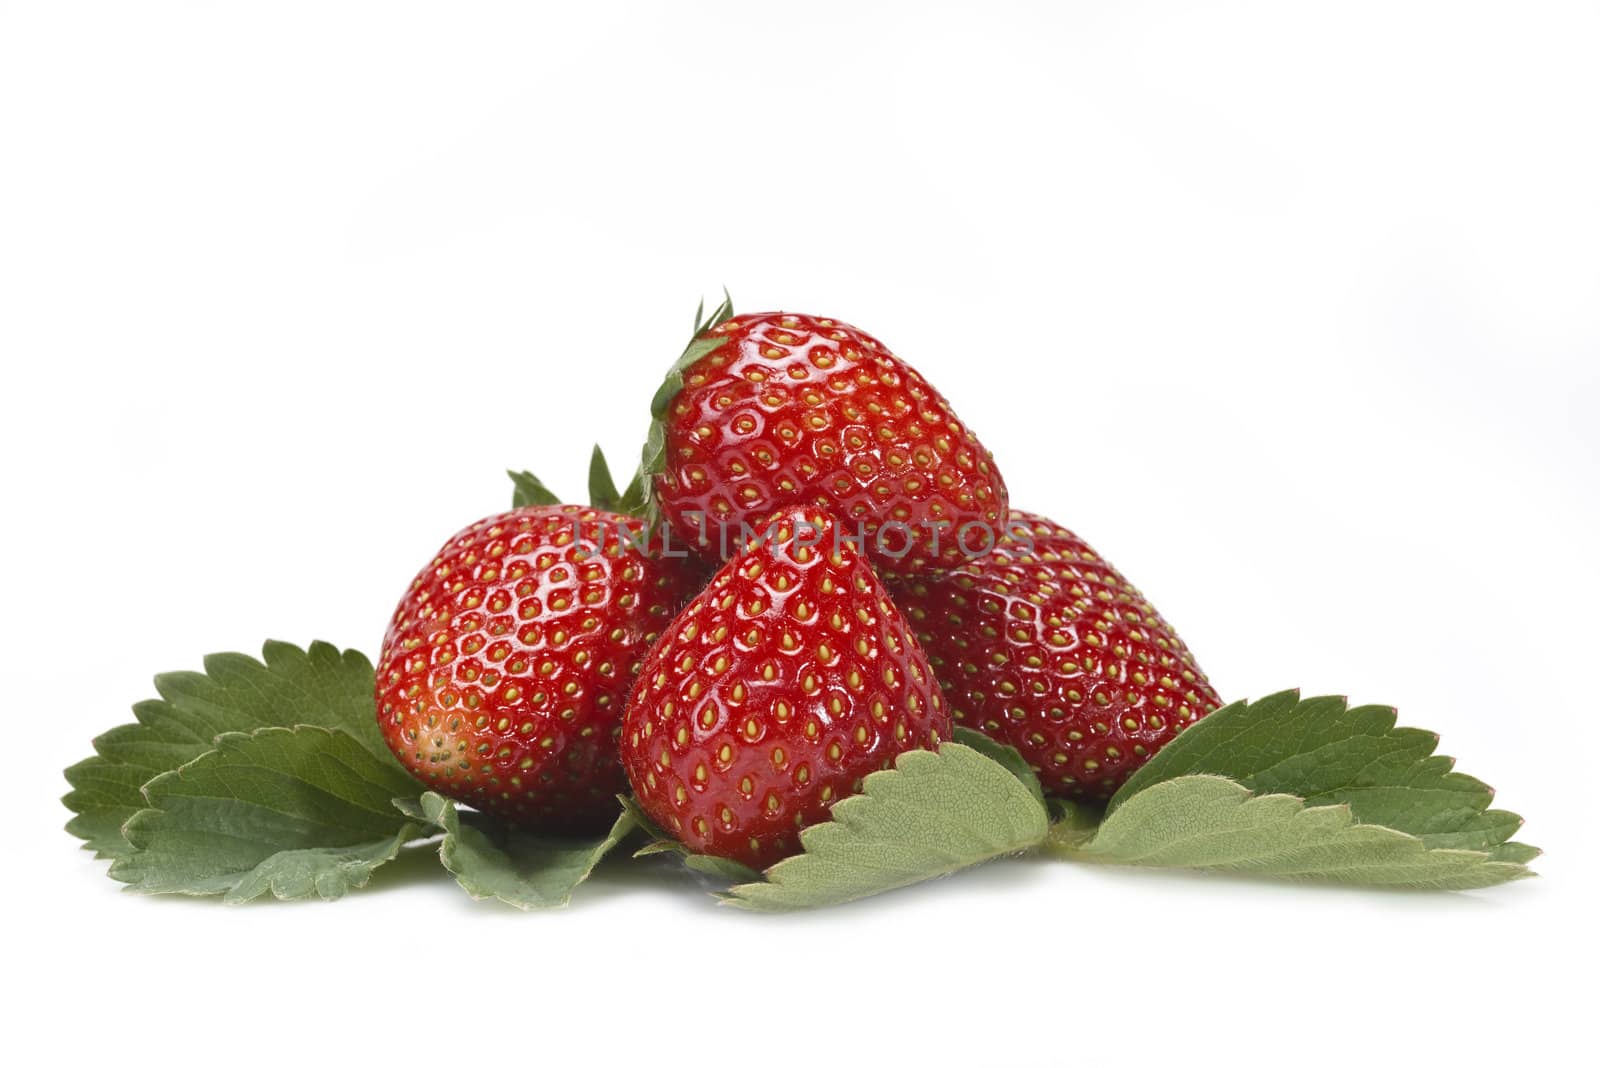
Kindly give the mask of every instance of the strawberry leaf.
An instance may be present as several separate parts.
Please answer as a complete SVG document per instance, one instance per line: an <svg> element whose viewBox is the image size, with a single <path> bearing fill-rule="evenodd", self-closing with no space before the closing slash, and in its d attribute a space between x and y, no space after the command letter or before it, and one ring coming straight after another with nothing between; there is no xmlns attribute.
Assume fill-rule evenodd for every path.
<svg viewBox="0 0 1600 1068"><path fill-rule="evenodd" d="M1069 817L1053 826L1045 848L1076 859L1136 865L1179 867L1385 887L1464 891L1489 886L1532 875L1524 865L1529 847L1489 851L1428 847L1421 838L1386 826L1357 822L1349 804L1311 805L1300 798L1280 793L1255 794L1239 783L1220 776L1199 773L1166 779L1129 794L1094 832Z"/></svg>
<svg viewBox="0 0 1600 1068"><path fill-rule="evenodd" d="M1417 836L1429 848L1487 850L1506 842L1523 823L1517 814L1488 808L1494 792L1478 779L1453 771L1454 759L1433 754L1439 738L1430 732L1395 726L1395 709L1372 705L1351 708L1343 697L1300 698L1296 691L1284 691L1250 703L1234 702L1187 728L1126 781L1107 806L1110 814L1153 785L1182 776L1200 774L1224 776L1257 794L1290 794L1313 806L1347 804L1356 820Z"/></svg>
<svg viewBox="0 0 1600 1068"><path fill-rule="evenodd" d="M555 838L504 827L459 809L455 802L432 791L422 795L415 809L402 804L404 811L416 811L445 833L439 849L441 861L473 899L494 899L526 911L567 906L574 889L590 875L597 863L635 827L632 818L624 811L605 835L588 838Z"/></svg>
<svg viewBox="0 0 1600 1068"><path fill-rule="evenodd" d="M1034 770L1018 750L973 729L956 726L953 732L953 740L977 751L999 763L1017 777L1042 804L1045 800L1042 787Z"/></svg>
<svg viewBox="0 0 1600 1068"><path fill-rule="evenodd" d="M901 754L893 768L866 777L862 792L835 803L830 821L804 829L799 836L805 852L774 864L761 882L737 885L720 898L724 903L751 910L774 911L837 904L945 875L997 857L1026 850L1044 841L1048 828L1046 809L1010 768L965 745L948 742L937 751L917 750Z"/></svg>
<svg viewBox="0 0 1600 1068"><path fill-rule="evenodd" d="M632 854L635 858L668 852L679 857L687 869L730 883L743 882L760 879L760 873L735 860L693 852L669 835L644 813L632 797L618 796L624 809L637 827L644 831L651 840Z"/></svg>
<svg viewBox="0 0 1600 1068"><path fill-rule="evenodd" d="M156 776L175 769L211 750L218 735L267 727L312 724L343 729L379 761L399 771L377 728L373 700L373 667L362 654L315 641L307 651L285 642L266 642L261 661L238 653L213 654L204 659L205 673L177 672L157 675L154 686L160 697L138 703L133 709L136 722L117 727L94 739L95 755L67 769L65 776L73 788L62 801L76 816L66 826L100 856L123 856L132 850L120 831L124 823L147 804L139 789Z"/></svg>
<svg viewBox="0 0 1600 1068"><path fill-rule="evenodd" d="M514 484L512 508L516 509L536 505L553 505L564 503L535 476L529 472L507 471Z"/></svg>
<svg viewBox="0 0 1600 1068"><path fill-rule="evenodd" d="M365 884L375 868L395 857L404 844L424 831L396 810L391 799L412 789L412 781L396 763L376 757L349 733L304 724L293 728L267 727L248 733L225 733L216 739L216 747L173 771L156 776L143 788L149 807L133 815L123 830L134 851L114 860L109 874L138 892L223 895L226 902L243 902L269 892L282 900L315 896L331 900Z"/></svg>

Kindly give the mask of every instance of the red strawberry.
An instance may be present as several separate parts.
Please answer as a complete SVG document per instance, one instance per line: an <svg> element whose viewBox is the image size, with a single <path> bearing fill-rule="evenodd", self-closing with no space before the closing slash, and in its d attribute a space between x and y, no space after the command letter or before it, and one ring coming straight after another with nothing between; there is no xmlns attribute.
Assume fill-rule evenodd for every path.
<svg viewBox="0 0 1600 1068"><path fill-rule="evenodd" d="M659 558L639 549L645 528L640 520L576 505L534 505L484 519L453 536L412 584L393 615L377 668L378 722L391 749L412 774L432 789L517 823L555 831L591 829L616 817L615 795L626 787L615 749L621 711L641 658L683 597L680 561Z"/></svg>
<svg viewBox="0 0 1600 1068"><path fill-rule="evenodd" d="M932 747L951 736L951 722L924 654L866 560L825 515L797 510L751 539L671 625L646 659L625 714L622 760L639 803L650 817L692 849L763 867L798 850L797 829L825 820L832 802L859 789L863 776L886 767L903 751Z"/></svg>
<svg viewBox="0 0 1600 1068"><path fill-rule="evenodd" d="M988 544L978 527L999 530L1007 516L1007 490L989 452L954 414L946 400L915 371L874 338L838 320L778 312L733 317L726 303L704 324L653 400L654 422L642 470L649 476L655 504L679 538L707 553L726 556L742 542L740 525L795 506L825 509L847 525L852 535L865 532L867 551L879 566L901 574L960 564L958 538Z"/></svg>
<svg viewBox="0 0 1600 1068"><path fill-rule="evenodd" d="M948 699L955 721L1017 748L1038 773L1047 792L1066 797L1105 797L1181 730L1219 706L1219 698L1176 633L1134 587L1071 532L1041 517L1013 510L1009 532L989 554L951 573L893 582L894 597L912 621Z"/></svg>

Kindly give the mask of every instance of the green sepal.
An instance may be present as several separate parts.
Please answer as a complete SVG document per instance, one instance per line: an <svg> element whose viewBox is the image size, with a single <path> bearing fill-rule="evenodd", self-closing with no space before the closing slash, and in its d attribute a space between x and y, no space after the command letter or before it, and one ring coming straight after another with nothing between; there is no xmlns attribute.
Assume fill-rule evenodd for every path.
<svg viewBox="0 0 1600 1068"><path fill-rule="evenodd" d="M618 491L601 447L597 443L592 450L588 476L588 490L590 503L594 508L612 512L620 512L622 494Z"/></svg>
<svg viewBox="0 0 1600 1068"><path fill-rule="evenodd" d="M651 840L634 852L636 858L666 853L678 856L687 869L731 883L745 882L762 878L760 873L734 860L696 853L669 835L642 810L634 799L625 795L618 795L624 811L636 826Z"/></svg>
<svg viewBox="0 0 1600 1068"><path fill-rule="evenodd" d="M706 336L706 332L720 325L733 316L732 298L725 293L725 299L708 319L701 320L697 312L697 324L693 335L682 354L669 370L651 400L651 414L657 419L664 418L671 402L684 386L683 373L700 359L726 344L727 338L718 336Z"/></svg>
<svg viewBox="0 0 1600 1068"><path fill-rule="evenodd" d="M645 506L646 490L640 474L636 472L626 487L619 492L613 479L609 465L600 446L596 444L592 450L588 479L590 503L594 508L634 517L642 515Z"/></svg>
<svg viewBox="0 0 1600 1068"><path fill-rule="evenodd" d="M639 470L635 470L628 484L623 489L615 510L621 514L642 519L646 514L649 503L650 485Z"/></svg>
<svg viewBox="0 0 1600 1068"><path fill-rule="evenodd" d="M704 315L704 300L697 308L694 331L686 348L669 370L651 400L651 422L642 451L640 465L633 478L640 486L641 500L638 511L652 527L659 521L659 511L654 494L654 478L665 472L665 425L668 409L684 385L684 372L694 363L726 344L727 338L722 336L708 337L706 333L731 318L734 313L731 297L725 287L723 300L708 317Z"/></svg>
<svg viewBox="0 0 1600 1068"><path fill-rule="evenodd" d="M547 488L541 480L531 473L526 471L520 472L507 470L507 474L514 483L512 502L512 508L517 509L538 505L557 505L563 503L560 498Z"/></svg>

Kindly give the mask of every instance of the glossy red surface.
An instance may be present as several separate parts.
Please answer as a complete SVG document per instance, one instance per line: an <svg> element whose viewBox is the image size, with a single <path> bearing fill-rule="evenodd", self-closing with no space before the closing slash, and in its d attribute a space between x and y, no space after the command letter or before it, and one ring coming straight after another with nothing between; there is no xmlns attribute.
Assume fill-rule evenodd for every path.
<svg viewBox="0 0 1600 1068"><path fill-rule="evenodd" d="M625 714L622 759L638 801L651 818L695 851L729 857L759 868L798 851L798 829L825 819L833 802L858 790L863 776L891 765L895 756L910 749L931 747L951 735L951 722L927 661L866 559L851 544L835 545L833 522L818 513L809 516L809 529L786 519L772 540L759 539L723 567L667 630L646 660Z"/></svg>
<svg viewBox="0 0 1600 1068"><path fill-rule="evenodd" d="M958 725L974 728L1017 748L1038 773L1048 793L1069 797L1104 798L1183 728L1219 706L1219 698L1176 633L1135 588L1073 533L1039 516L1013 510L1010 520L1018 529L985 558L943 575L891 582L894 598L907 614L929 657Z"/></svg>
<svg viewBox="0 0 1600 1068"><path fill-rule="evenodd" d="M737 316L707 332L728 340L684 370L684 387L667 409L665 471L655 482L658 501L677 535L711 554L725 557L740 545L739 523L757 520L785 507L813 506L828 510L853 533L865 534L867 550L879 567L902 574L960 562L954 539L967 523L1003 527L1007 509L1006 487L987 450L932 386L873 337L834 319L774 312Z"/></svg>
<svg viewBox="0 0 1600 1068"><path fill-rule="evenodd" d="M378 722L390 747L409 771L431 788L516 823L552 830L590 829L615 818L617 794L627 787L615 753L622 709L640 660L685 595L686 563L648 556L618 534L637 538L644 527L636 520L573 505L529 507L487 518L454 535L416 578L394 613L377 667Z"/></svg>

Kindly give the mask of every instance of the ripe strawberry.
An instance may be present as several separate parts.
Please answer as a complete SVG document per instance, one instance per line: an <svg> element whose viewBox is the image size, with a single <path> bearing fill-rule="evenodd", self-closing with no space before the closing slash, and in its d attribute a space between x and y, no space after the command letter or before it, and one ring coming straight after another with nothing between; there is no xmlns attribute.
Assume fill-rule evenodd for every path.
<svg viewBox="0 0 1600 1068"><path fill-rule="evenodd" d="M682 563L640 550L645 528L640 520L577 505L533 505L483 519L454 536L414 581L394 613L378 664L376 696L379 724L392 751L429 788L517 823L554 831L581 831L608 823L616 814L615 795L626 787L615 749L621 711L640 659L682 599Z"/></svg>
<svg viewBox="0 0 1600 1068"><path fill-rule="evenodd" d="M977 539L976 524L998 530L1007 518L1007 490L990 454L931 385L872 336L834 319L778 312L734 316L727 302L707 322L697 322L697 335L654 398L652 429L641 472L650 477L654 503L678 537L705 552L726 557L742 540L741 526L785 508L814 507L829 511L856 534L865 531L868 555L889 572L912 573L961 563L957 538Z"/></svg>
<svg viewBox="0 0 1600 1068"><path fill-rule="evenodd" d="M1008 533L990 553L953 572L892 582L893 593L925 647L957 724L976 729L1018 749L1038 773L1047 792L1066 797L1105 798L1184 727L1219 707L1219 698L1176 633L1134 587L1071 532L1041 517L1013 510Z"/></svg>
<svg viewBox="0 0 1600 1068"><path fill-rule="evenodd" d="M624 717L622 760L639 803L656 822L694 850L764 867L799 850L797 830L825 819L833 801L858 790L865 774L887 767L901 751L935 746L951 736L951 722L927 661L900 614L860 552L822 512L794 511L753 537L670 626L646 659Z"/></svg>

